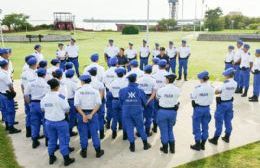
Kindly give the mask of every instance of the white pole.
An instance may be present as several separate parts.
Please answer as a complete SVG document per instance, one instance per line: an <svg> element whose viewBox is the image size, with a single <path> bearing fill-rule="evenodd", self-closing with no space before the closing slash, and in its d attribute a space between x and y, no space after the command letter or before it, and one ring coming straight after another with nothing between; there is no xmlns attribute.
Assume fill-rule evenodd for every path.
<svg viewBox="0 0 260 168"><path fill-rule="evenodd" d="M149 22L150 8L150 0L147 0L147 19L146 32L146 38L148 45L149 43Z"/></svg>
<svg viewBox="0 0 260 168"><path fill-rule="evenodd" d="M182 20L184 20L184 0L182 0ZM183 31L183 26L182 24L181 30Z"/></svg>
<svg viewBox="0 0 260 168"><path fill-rule="evenodd" d="M3 35L2 24L2 20L0 20L0 27L1 41L2 47L4 47L4 40ZM2 14L2 9L0 9L0 14Z"/></svg>

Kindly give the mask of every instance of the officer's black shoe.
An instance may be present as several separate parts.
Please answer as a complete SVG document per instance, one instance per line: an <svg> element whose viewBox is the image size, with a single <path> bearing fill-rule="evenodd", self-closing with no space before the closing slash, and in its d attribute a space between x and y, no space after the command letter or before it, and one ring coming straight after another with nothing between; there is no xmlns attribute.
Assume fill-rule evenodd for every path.
<svg viewBox="0 0 260 168"><path fill-rule="evenodd" d="M152 129L154 133L157 133L157 124L155 123L154 122L153 127Z"/></svg>
<svg viewBox="0 0 260 168"><path fill-rule="evenodd" d="M50 155L49 158L49 163L50 165L54 164L54 163L57 159L55 155Z"/></svg>
<svg viewBox="0 0 260 168"><path fill-rule="evenodd" d="M14 128L16 127L10 126L8 130L9 130L9 134L16 134L21 132L21 130Z"/></svg>
<svg viewBox="0 0 260 168"><path fill-rule="evenodd" d="M73 137L78 135L78 133L73 131L70 132L70 137Z"/></svg>
<svg viewBox="0 0 260 168"><path fill-rule="evenodd" d="M140 137L140 135L137 131L135 135L138 137Z"/></svg>
<svg viewBox="0 0 260 168"><path fill-rule="evenodd" d="M68 166L76 161L75 160L74 158L70 158L69 155L65 155L67 156L64 156L64 166Z"/></svg>
<svg viewBox="0 0 260 168"><path fill-rule="evenodd" d="M110 122L108 120L106 123L106 129L110 129Z"/></svg>
<svg viewBox="0 0 260 168"><path fill-rule="evenodd" d="M248 98L249 100L254 98L255 96L254 95Z"/></svg>
<svg viewBox="0 0 260 168"><path fill-rule="evenodd" d="M150 132L150 129L147 129L146 131L147 137L148 137L152 136L152 132Z"/></svg>
<svg viewBox="0 0 260 168"><path fill-rule="evenodd" d="M80 154L82 158L86 158L87 156L87 150L86 149L82 149L80 152Z"/></svg>
<svg viewBox="0 0 260 168"><path fill-rule="evenodd" d="M151 146L147 141L148 140L144 140L143 143L143 149L145 150L147 150L152 147Z"/></svg>
<svg viewBox="0 0 260 168"><path fill-rule="evenodd" d="M184 75L184 80L187 81L189 81L187 79L187 75Z"/></svg>
<svg viewBox="0 0 260 168"><path fill-rule="evenodd" d="M247 97L247 95L248 89L245 89L243 95L242 93L241 97Z"/></svg>
<svg viewBox="0 0 260 168"><path fill-rule="evenodd" d="M236 94L242 93L242 88L237 87L235 91Z"/></svg>
<svg viewBox="0 0 260 168"><path fill-rule="evenodd" d="M46 138L45 137L45 135L41 135L37 138L40 139Z"/></svg>
<svg viewBox="0 0 260 168"><path fill-rule="evenodd" d="M101 140L104 139L105 136L104 131L105 130L100 130L100 138Z"/></svg>
<svg viewBox="0 0 260 168"><path fill-rule="evenodd" d="M16 121L15 120L14 125L18 125L19 123L20 122Z"/></svg>
<svg viewBox="0 0 260 168"><path fill-rule="evenodd" d="M47 148L48 144L48 138L46 136L45 141L45 145Z"/></svg>
<svg viewBox="0 0 260 168"><path fill-rule="evenodd" d="M135 143L130 143L130 147L129 148L131 152L135 152Z"/></svg>
<svg viewBox="0 0 260 168"><path fill-rule="evenodd" d="M183 78L180 76L175 80L181 80Z"/></svg>
<svg viewBox="0 0 260 168"><path fill-rule="evenodd" d="M168 144L162 144L162 147L160 147L160 151L161 151L166 154L168 154Z"/></svg>
<svg viewBox="0 0 260 168"><path fill-rule="evenodd" d="M117 131L113 131L112 134L112 139L115 139L117 136Z"/></svg>
<svg viewBox="0 0 260 168"><path fill-rule="evenodd" d="M257 96L253 96L250 100L249 98L249 102L258 102L258 97Z"/></svg>
<svg viewBox="0 0 260 168"><path fill-rule="evenodd" d="M196 143L195 144L190 146L191 149L198 151L200 151L201 147L200 141L196 141Z"/></svg>
<svg viewBox="0 0 260 168"><path fill-rule="evenodd" d="M227 143L229 143L230 139L229 136L225 135L226 136L222 137L222 140L226 142Z"/></svg>
<svg viewBox="0 0 260 168"><path fill-rule="evenodd" d="M6 121L5 123L5 130L8 131L9 129L8 123Z"/></svg>
<svg viewBox="0 0 260 168"><path fill-rule="evenodd" d="M40 146L40 141L39 143L38 139L34 139L32 143L32 148L35 149L39 146Z"/></svg>
<svg viewBox="0 0 260 168"><path fill-rule="evenodd" d="M169 142L170 150L171 153L175 153L175 142Z"/></svg>
<svg viewBox="0 0 260 168"><path fill-rule="evenodd" d="M27 138L31 137L31 127L26 127L26 136Z"/></svg>
<svg viewBox="0 0 260 168"><path fill-rule="evenodd" d="M104 155L104 149L103 151L100 147L96 149L96 158L99 158Z"/></svg>
<svg viewBox="0 0 260 168"><path fill-rule="evenodd" d="M205 146L206 140L202 140L201 145L201 150L205 150Z"/></svg>
<svg viewBox="0 0 260 168"><path fill-rule="evenodd" d="M122 130L123 126L122 128L122 123L119 123L119 130Z"/></svg>
<svg viewBox="0 0 260 168"><path fill-rule="evenodd" d="M76 149L74 147L69 147L69 152L71 153Z"/></svg>
<svg viewBox="0 0 260 168"><path fill-rule="evenodd" d="M212 144L217 145L218 143L218 137L212 137L214 138L207 140Z"/></svg>
<svg viewBox="0 0 260 168"><path fill-rule="evenodd" d="M127 138L127 134L124 130L123 133L123 140L127 140L128 136Z"/></svg>

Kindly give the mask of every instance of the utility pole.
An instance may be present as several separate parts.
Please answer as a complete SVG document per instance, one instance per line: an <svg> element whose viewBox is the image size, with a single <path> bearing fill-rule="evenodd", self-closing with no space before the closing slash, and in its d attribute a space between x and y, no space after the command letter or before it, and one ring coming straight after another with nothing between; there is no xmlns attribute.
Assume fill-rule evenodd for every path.
<svg viewBox="0 0 260 168"><path fill-rule="evenodd" d="M149 43L149 26L150 12L150 0L147 0L147 19L146 32L146 38L148 45Z"/></svg>
<svg viewBox="0 0 260 168"><path fill-rule="evenodd" d="M2 24L2 20L0 20L0 28L1 40L1 44L3 48L4 46L4 40L3 35ZM0 16L2 13L2 9L0 9Z"/></svg>

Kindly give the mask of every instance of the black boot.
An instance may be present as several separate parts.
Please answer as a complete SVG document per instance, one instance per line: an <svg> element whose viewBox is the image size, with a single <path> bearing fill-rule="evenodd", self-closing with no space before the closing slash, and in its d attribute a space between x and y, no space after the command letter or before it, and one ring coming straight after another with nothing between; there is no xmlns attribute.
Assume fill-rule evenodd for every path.
<svg viewBox="0 0 260 168"><path fill-rule="evenodd" d="M48 138L46 136L45 141L45 146L48 147Z"/></svg>
<svg viewBox="0 0 260 168"><path fill-rule="evenodd" d="M168 154L168 144L162 144L162 148L161 146L160 151L161 151L166 154Z"/></svg>
<svg viewBox="0 0 260 168"><path fill-rule="evenodd" d="M148 140L143 140L143 149L145 150L147 150L152 147L151 146L147 141Z"/></svg>
<svg viewBox="0 0 260 168"><path fill-rule="evenodd" d="M110 121L107 121L106 124L106 129L110 129Z"/></svg>
<svg viewBox="0 0 260 168"><path fill-rule="evenodd" d="M105 136L104 131L105 130L100 130L100 138L101 140L104 139Z"/></svg>
<svg viewBox="0 0 260 168"><path fill-rule="evenodd" d="M112 139L115 139L117 136L117 131L113 131L112 134Z"/></svg>
<svg viewBox="0 0 260 168"><path fill-rule="evenodd" d="M157 133L157 124L155 123L154 122L153 127L152 129L154 133Z"/></svg>
<svg viewBox="0 0 260 168"><path fill-rule="evenodd" d="M8 131L9 129L8 123L6 121L5 123L5 130Z"/></svg>
<svg viewBox="0 0 260 168"><path fill-rule="evenodd" d="M128 136L127 138L127 134L124 130L123 133L123 140L127 140Z"/></svg>
<svg viewBox="0 0 260 168"><path fill-rule="evenodd" d="M238 94L242 93L242 88L238 87L237 87L235 91L236 94Z"/></svg>
<svg viewBox="0 0 260 168"><path fill-rule="evenodd" d="M241 97L247 97L247 95L248 89L245 89L243 95L242 93Z"/></svg>
<svg viewBox="0 0 260 168"><path fill-rule="evenodd" d="M123 126L122 128L122 123L119 123L119 130L122 130Z"/></svg>
<svg viewBox="0 0 260 168"><path fill-rule="evenodd" d="M217 145L218 143L218 138L220 137L212 137L214 138L207 140L212 144Z"/></svg>
<svg viewBox="0 0 260 168"><path fill-rule="evenodd" d="M258 97L257 96L253 96L249 101L250 102L258 102Z"/></svg>
<svg viewBox="0 0 260 168"><path fill-rule="evenodd" d="M37 138L35 139L33 139L32 146L33 149L36 149L40 144L40 143Z"/></svg>
<svg viewBox="0 0 260 168"><path fill-rule="evenodd" d="M81 149L80 154L82 158L86 158L87 156L87 149Z"/></svg>
<svg viewBox="0 0 260 168"><path fill-rule="evenodd" d="M129 148L131 152L135 152L135 143L130 143L130 147Z"/></svg>
<svg viewBox="0 0 260 168"><path fill-rule="evenodd" d="M70 133L70 137L73 137L78 135L78 133L71 130Z"/></svg>
<svg viewBox="0 0 260 168"><path fill-rule="evenodd" d="M137 132L134 134L138 137L140 137L140 134Z"/></svg>
<svg viewBox="0 0 260 168"><path fill-rule="evenodd" d="M71 153L76 149L74 147L69 147L69 152Z"/></svg>
<svg viewBox="0 0 260 168"><path fill-rule="evenodd" d="M70 158L69 155L65 155L67 156L64 156L64 166L67 166L75 162L75 159L74 158Z"/></svg>
<svg viewBox="0 0 260 168"><path fill-rule="evenodd" d="M200 151L201 147L201 145L200 141L196 141L195 144L190 146L191 149L198 151Z"/></svg>
<svg viewBox="0 0 260 168"><path fill-rule="evenodd" d="M31 127L26 127L26 136L27 138L31 137Z"/></svg>
<svg viewBox="0 0 260 168"><path fill-rule="evenodd" d="M229 143L230 139L228 135L224 135L226 136L222 137L222 140L226 142L227 143Z"/></svg>
<svg viewBox="0 0 260 168"><path fill-rule="evenodd" d="M152 131L151 133L150 129L146 129L146 131L147 137L153 136L152 135Z"/></svg>
<svg viewBox="0 0 260 168"><path fill-rule="evenodd" d="M9 134L16 134L21 132L21 130L14 128L16 127L10 126L8 130L9 130Z"/></svg>
<svg viewBox="0 0 260 168"><path fill-rule="evenodd" d="M96 158L100 158L103 154L104 156L104 149L103 151L100 147L96 149Z"/></svg>
<svg viewBox="0 0 260 168"><path fill-rule="evenodd" d="M171 153L175 153L175 142L169 142L170 150Z"/></svg>
<svg viewBox="0 0 260 168"><path fill-rule="evenodd" d="M50 165L54 164L54 163L57 159L55 155L50 155L49 158L49 163Z"/></svg>
<svg viewBox="0 0 260 168"><path fill-rule="evenodd" d="M187 81L188 81L187 78L187 74L184 75L184 80Z"/></svg>
<svg viewBox="0 0 260 168"><path fill-rule="evenodd" d="M202 140L201 145L201 150L205 150L205 146L206 140Z"/></svg>
<svg viewBox="0 0 260 168"><path fill-rule="evenodd" d="M15 120L14 125L18 125L19 123L20 122L16 121Z"/></svg>
<svg viewBox="0 0 260 168"><path fill-rule="evenodd" d="M179 77L175 80L181 80L182 78L182 76L180 74Z"/></svg>

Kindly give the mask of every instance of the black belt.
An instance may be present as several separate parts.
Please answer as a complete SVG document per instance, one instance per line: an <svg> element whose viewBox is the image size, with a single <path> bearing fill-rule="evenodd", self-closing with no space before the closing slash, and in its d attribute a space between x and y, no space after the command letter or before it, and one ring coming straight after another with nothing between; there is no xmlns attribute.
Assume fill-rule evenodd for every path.
<svg viewBox="0 0 260 168"><path fill-rule="evenodd" d="M254 74L260 74L260 70L256 70L255 69Z"/></svg>
<svg viewBox="0 0 260 168"><path fill-rule="evenodd" d="M177 58L175 57L171 58L168 59L172 60L175 60Z"/></svg>
<svg viewBox="0 0 260 168"><path fill-rule="evenodd" d="M179 107L178 106L178 105L173 106L175 107L163 107L159 106L159 109L168 110L173 110L177 111Z"/></svg>
<svg viewBox="0 0 260 168"><path fill-rule="evenodd" d="M179 60L187 60L189 58L187 57L185 58L179 58Z"/></svg>
<svg viewBox="0 0 260 168"><path fill-rule="evenodd" d="M119 98L114 97L111 99L118 100L119 100Z"/></svg>
<svg viewBox="0 0 260 168"><path fill-rule="evenodd" d="M227 64L232 64L232 62L224 62Z"/></svg>
<svg viewBox="0 0 260 168"><path fill-rule="evenodd" d="M150 97L152 94L146 94L146 96Z"/></svg>
<svg viewBox="0 0 260 168"><path fill-rule="evenodd" d="M197 107L211 107L208 105L204 106L202 105L198 105L197 103Z"/></svg>
<svg viewBox="0 0 260 168"><path fill-rule="evenodd" d="M135 58L129 58L128 57L129 61L136 60L136 56Z"/></svg>
<svg viewBox="0 0 260 168"><path fill-rule="evenodd" d="M250 69L246 67L242 67L241 70L244 71L248 70Z"/></svg>
<svg viewBox="0 0 260 168"><path fill-rule="evenodd" d="M216 100L217 104L231 102L233 102L233 98L232 98L229 100L221 100L221 97L216 97Z"/></svg>
<svg viewBox="0 0 260 168"><path fill-rule="evenodd" d="M88 109L90 110L86 109L81 110L85 113L90 113L94 110L92 109Z"/></svg>
<svg viewBox="0 0 260 168"><path fill-rule="evenodd" d="M1 95L6 96L8 95L5 93L0 93Z"/></svg>
<svg viewBox="0 0 260 168"><path fill-rule="evenodd" d="M37 103L41 101L42 100L32 100L29 102L37 102Z"/></svg>
<svg viewBox="0 0 260 168"><path fill-rule="evenodd" d="M73 101L75 99L73 98L69 98L68 101Z"/></svg>
<svg viewBox="0 0 260 168"><path fill-rule="evenodd" d="M140 59L148 59L150 57L140 57Z"/></svg>
<svg viewBox="0 0 260 168"><path fill-rule="evenodd" d="M78 59L78 57L68 57L68 59L73 60L74 59Z"/></svg>

